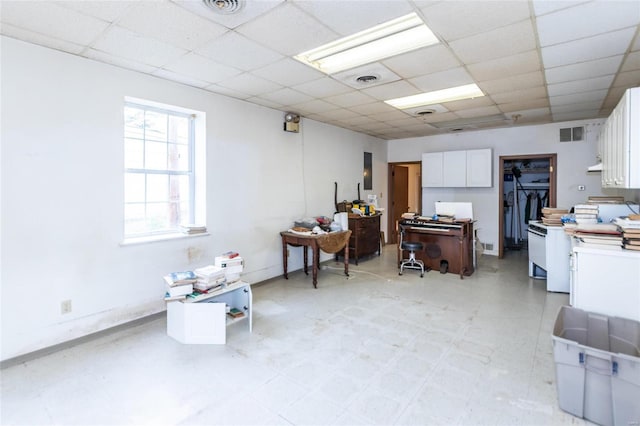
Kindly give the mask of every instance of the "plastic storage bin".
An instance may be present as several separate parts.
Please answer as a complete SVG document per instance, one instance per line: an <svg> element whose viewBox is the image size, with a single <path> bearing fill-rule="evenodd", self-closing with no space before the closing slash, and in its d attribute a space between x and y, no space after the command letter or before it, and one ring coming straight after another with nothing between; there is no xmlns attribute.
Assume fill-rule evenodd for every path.
<svg viewBox="0 0 640 426"><path fill-rule="evenodd" d="M640 425L640 322L628 319L597 314L564 305L559 311L554 327L552 338L559 406L563 410L577 416L602 425Z"/></svg>

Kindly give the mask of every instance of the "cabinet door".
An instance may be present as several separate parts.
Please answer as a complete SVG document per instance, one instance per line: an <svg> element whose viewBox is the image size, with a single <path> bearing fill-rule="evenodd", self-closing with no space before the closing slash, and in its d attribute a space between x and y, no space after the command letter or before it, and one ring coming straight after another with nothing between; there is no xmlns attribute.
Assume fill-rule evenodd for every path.
<svg viewBox="0 0 640 426"><path fill-rule="evenodd" d="M422 187L443 187L443 152L435 152L433 153L422 153Z"/></svg>
<svg viewBox="0 0 640 426"><path fill-rule="evenodd" d="M491 149L479 149L477 150L470 150L466 151L466 162L467 166L466 179L466 186L471 187L492 187L492 153Z"/></svg>
<svg viewBox="0 0 640 426"><path fill-rule="evenodd" d="M445 151L443 157L443 187L463 187L467 186L466 172L467 164L467 160L466 151Z"/></svg>

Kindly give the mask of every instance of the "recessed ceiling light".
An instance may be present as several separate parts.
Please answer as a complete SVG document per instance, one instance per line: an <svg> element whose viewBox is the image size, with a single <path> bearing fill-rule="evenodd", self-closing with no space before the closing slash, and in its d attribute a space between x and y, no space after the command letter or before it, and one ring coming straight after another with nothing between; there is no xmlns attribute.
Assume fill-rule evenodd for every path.
<svg viewBox="0 0 640 426"><path fill-rule="evenodd" d="M475 83L436 91L435 91L399 98L388 100L384 102L399 109L406 109L426 105L438 104L458 100L484 96L483 93Z"/></svg>
<svg viewBox="0 0 640 426"><path fill-rule="evenodd" d="M325 73L331 74L423 47L438 43L438 39L417 14L413 13L398 18L305 52L295 56L296 59Z"/></svg>

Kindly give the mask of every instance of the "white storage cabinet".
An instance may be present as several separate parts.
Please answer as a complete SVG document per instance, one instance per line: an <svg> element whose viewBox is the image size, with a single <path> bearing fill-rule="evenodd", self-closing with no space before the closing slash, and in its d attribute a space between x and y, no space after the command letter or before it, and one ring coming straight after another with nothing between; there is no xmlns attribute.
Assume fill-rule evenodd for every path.
<svg viewBox="0 0 640 426"><path fill-rule="evenodd" d="M492 153L491 149L479 149L477 150L471 150L451 151L427 153L422 153L422 187L492 187Z"/></svg>
<svg viewBox="0 0 640 426"><path fill-rule="evenodd" d="M632 88L627 90L614 110L606 121L599 135L599 141L603 167L601 180L603 188L640 188L640 88Z"/></svg>
<svg viewBox="0 0 640 426"><path fill-rule="evenodd" d="M572 256L572 298L573 307L587 311L612 316L616 316L633 320L640 321L640 252L615 247L609 248L596 248L584 246L574 246Z"/></svg>
<svg viewBox="0 0 640 426"><path fill-rule="evenodd" d="M226 344L226 329L228 325L238 322L247 321L250 333L252 329L252 294L250 284L239 280L216 292L202 296L192 301L187 300L173 301L167 303L167 334L181 343L192 344ZM231 308L236 308L243 312L245 316L238 318L231 318L227 313L227 305Z"/></svg>

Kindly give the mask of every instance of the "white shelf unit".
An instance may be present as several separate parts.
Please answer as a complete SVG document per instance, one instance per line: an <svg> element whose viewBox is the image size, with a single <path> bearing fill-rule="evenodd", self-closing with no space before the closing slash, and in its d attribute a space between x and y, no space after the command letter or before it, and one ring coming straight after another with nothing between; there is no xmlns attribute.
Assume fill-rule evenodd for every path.
<svg viewBox="0 0 640 426"><path fill-rule="evenodd" d="M226 328L233 323L247 321L249 332L252 332L252 294L250 284L242 281L237 281L213 293L204 295L194 299L167 302L167 334L181 343L192 344L226 344ZM238 309L244 313L244 317L234 318L227 315L227 306Z"/></svg>

